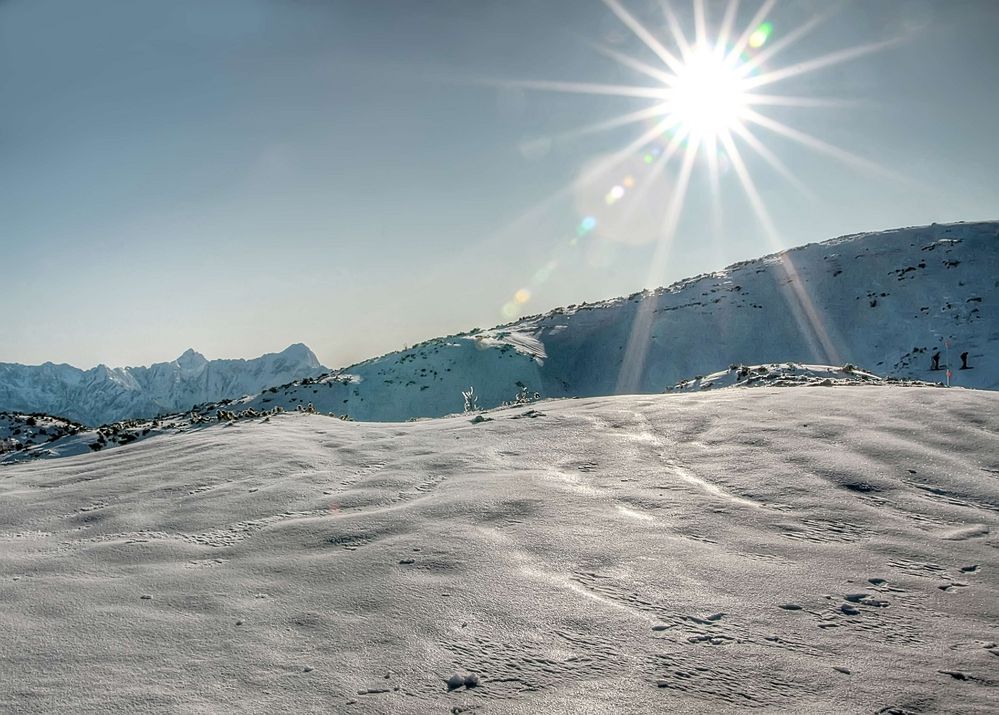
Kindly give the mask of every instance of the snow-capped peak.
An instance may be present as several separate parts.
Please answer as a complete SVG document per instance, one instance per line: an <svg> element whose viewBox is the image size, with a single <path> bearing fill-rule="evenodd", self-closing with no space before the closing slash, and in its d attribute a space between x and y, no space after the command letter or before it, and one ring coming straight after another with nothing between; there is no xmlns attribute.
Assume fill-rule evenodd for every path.
<svg viewBox="0 0 999 715"><path fill-rule="evenodd" d="M321 367L321 364L312 350L302 343L295 343L290 345L278 354L287 359L293 359L298 361L304 365L308 365L312 367Z"/></svg>
<svg viewBox="0 0 999 715"><path fill-rule="evenodd" d="M183 369L188 371L198 369L204 366L209 362L206 357L192 348L188 348L175 362Z"/></svg>

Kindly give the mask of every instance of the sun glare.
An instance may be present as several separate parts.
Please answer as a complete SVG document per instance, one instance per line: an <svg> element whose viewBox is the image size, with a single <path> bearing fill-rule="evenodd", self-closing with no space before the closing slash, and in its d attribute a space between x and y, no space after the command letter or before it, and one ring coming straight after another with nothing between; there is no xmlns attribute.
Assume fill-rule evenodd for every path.
<svg viewBox="0 0 999 715"><path fill-rule="evenodd" d="M650 260L648 285L660 285L694 170L707 169L713 206L706 218L716 226L721 226L723 176L735 177L774 252L785 247L750 170L768 168L806 196L814 196L767 143L767 134L869 172L898 178L870 160L833 145L765 114L766 107L781 106L789 109L828 108L843 105L838 100L771 92L782 82L885 49L906 40L904 36L853 46L774 67L774 59L819 27L832 13L824 10L797 26L782 28L772 16L778 0L761 0L754 10L740 6L740 0L728 0L719 17L709 17L706 0L690 0L692 21L686 30L667 0L660 0L647 25L634 16L620 0L602 0L604 4L638 41L640 57L627 53L618 39L613 47L591 42L593 49L647 80L642 84L619 85L551 80L501 81L502 86L534 90L575 93L649 100L651 105L562 133L558 139L573 139L630 125L645 125L637 137L619 150L592 163L571 183L546 200L551 201L568 192L604 200L582 200L569 246L597 246L590 238L614 238L614 226L621 227L643 201L662 212L661 222L652 234L655 248ZM789 311L804 332L826 355L835 356L835 347L809 295L802 290L789 254L783 258ZM622 362L618 391L633 392L648 350L651 315L638 311ZM504 316L514 318L532 295L525 288L503 307ZM669 193L662 195L650 190L668 176ZM743 154L748 150L761 160L750 164ZM536 274L536 284L547 278L548 270Z"/></svg>
<svg viewBox="0 0 999 715"><path fill-rule="evenodd" d="M732 130L738 125L747 106L742 74L738 65L732 65L707 46L699 46L688 55L676 72L664 111L667 116L674 118L680 130L702 140L711 141Z"/></svg>

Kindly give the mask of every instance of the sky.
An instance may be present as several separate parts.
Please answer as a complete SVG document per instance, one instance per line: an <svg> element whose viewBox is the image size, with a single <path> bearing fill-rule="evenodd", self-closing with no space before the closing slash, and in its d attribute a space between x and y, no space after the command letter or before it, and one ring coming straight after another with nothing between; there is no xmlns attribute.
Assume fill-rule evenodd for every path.
<svg viewBox="0 0 999 715"><path fill-rule="evenodd" d="M627 295L788 247L851 233L936 222L999 218L999 42L999 4L992 0L780 0L751 27L762 2L745 0L737 6L730 41L745 29L766 29L741 51L752 78L797 68L757 91L813 101L753 107L789 132L747 123L762 152L735 138L735 153L698 146L676 126L653 134L661 116L593 131L578 131L656 105L648 96L620 96L622 86L662 91L667 66L655 47L680 57L674 28L693 41L699 16L691 0L672 0L669 19L658 0L395 0L90 0L0 0L0 266L4 293L0 362L127 366L174 359L191 346L210 358L251 357L304 341L329 367L338 367L440 335L494 325L563 305ZM704 38L717 38L723 24L728 0L703 0ZM815 62L853 48L845 62ZM646 41L622 17L647 30Z"/></svg>

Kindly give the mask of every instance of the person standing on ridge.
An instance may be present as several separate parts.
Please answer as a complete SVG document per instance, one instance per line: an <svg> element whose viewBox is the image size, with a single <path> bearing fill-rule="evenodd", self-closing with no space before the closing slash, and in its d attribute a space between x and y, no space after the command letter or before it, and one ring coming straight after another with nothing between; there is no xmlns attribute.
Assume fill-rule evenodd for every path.
<svg viewBox="0 0 999 715"><path fill-rule="evenodd" d="M969 353L967 351L960 354L960 359L961 357L962 364L960 369L964 370L966 369L970 369L967 362Z"/></svg>
<svg viewBox="0 0 999 715"><path fill-rule="evenodd" d="M933 354L931 358L932 362L931 370L936 371L941 370L939 362L940 358L940 352L938 351Z"/></svg>

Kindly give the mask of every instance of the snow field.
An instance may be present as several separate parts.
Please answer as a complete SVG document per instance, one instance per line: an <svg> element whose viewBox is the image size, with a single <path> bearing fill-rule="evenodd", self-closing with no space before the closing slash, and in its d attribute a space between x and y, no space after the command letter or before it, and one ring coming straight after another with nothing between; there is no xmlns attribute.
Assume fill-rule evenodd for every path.
<svg viewBox="0 0 999 715"><path fill-rule="evenodd" d="M348 422L300 413L217 424L77 457L8 466L0 474L0 710L8 712L498 712L732 712L750 708L802 712L995 712L999 680L999 395L988 392L888 386L838 386L827 389L758 389L552 401L495 410L477 425L464 416L402 424Z"/></svg>

